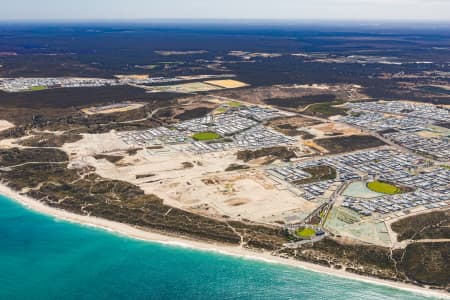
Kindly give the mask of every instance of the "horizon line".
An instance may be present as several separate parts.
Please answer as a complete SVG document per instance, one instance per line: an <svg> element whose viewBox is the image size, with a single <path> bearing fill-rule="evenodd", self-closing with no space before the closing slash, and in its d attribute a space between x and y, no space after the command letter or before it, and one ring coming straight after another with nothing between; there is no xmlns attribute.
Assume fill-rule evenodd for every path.
<svg viewBox="0 0 450 300"><path fill-rule="evenodd" d="M343 19L339 18L333 19L322 19L318 18L304 19L282 19L276 18L272 19L262 18L101 18L97 19L89 18L83 19L73 18L57 19L59 18L43 19L26 19L18 18L16 19L8 19L0 20L0 24L9 23L46 23L50 24L55 23L64 23L68 24L79 23L138 23L142 24L149 23L169 23L174 22L183 23L181 22L190 23L248 23L259 24L263 23L282 24L290 23L294 25L297 24L313 24L319 22L329 24L351 24L382 25L378 23L391 24L419 24L442 25L450 25L450 20L413 19Z"/></svg>

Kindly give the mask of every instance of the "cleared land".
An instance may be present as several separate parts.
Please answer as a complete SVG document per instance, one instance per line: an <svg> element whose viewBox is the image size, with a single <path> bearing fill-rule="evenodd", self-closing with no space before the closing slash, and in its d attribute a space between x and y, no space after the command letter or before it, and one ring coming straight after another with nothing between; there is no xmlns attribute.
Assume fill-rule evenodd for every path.
<svg viewBox="0 0 450 300"><path fill-rule="evenodd" d="M94 156L94 158L98 160L104 159L110 162L115 164L116 163L123 159L123 156L115 155L105 155L99 154Z"/></svg>
<svg viewBox="0 0 450 300"><path fill-rule="evenodd" d="M105 106L95 107L85 108L81 111L87 115L106 114L118 113L134 110L141 108L145 106L145 104L141 103L121 103L119 104L114 104Z"/></svg>
<svg viewBox="0 0 450 300"><path fill-rule="evenodd" d="M165 204L200 214L221 219L225 218L242 219L267 223L284 222L285 218L295 215L307 215L317 208L318 204L310 202L299 197L287 190L278 188L275 182L270 179L264 171L251 168L260 165L256 160L249 161L244 167L234 151L230 151L215 153L196 154L182 151L183 146L172 145L158 149L144 149L131 156L127 152L128 146L112 133L107 134L92 134L84 136L83 140L70 144L66 144L62 147L71 154L71 160L76 164L87 164L94 167L96 173L105 178L127 181L140 187L148 194L154 194L163 199ZM93 157L99 154L113 156L124 156L118 163L112 163L105 159L98 160ZM190 168L185 168L185 162L190 162ZM99 144L97 140L108 141ZM151 174L151 177L141 175Z"/></svg>
<svg viewBox="0 0 450 300"><path fill-rule="evenodd" d="M195 82L191 83L187 83L174 85L169 85L155 86L147 87L141 86L152 92L159 93L163 92L178 93L188 93L203 92L222 89L221 88L221 87L209 84L202 82Z"/></svg>
<svg viewBox="0 0 450 300"><path fill-rule="evenodd" d="M362 130L349 126L345 124L332 122L327 122L329 123L324 123L308 127L308 132L314 135L318 138L325 138L341 136L345 136L356 135L361 134Z"/></svg>
<svg viewBox="0 0 450 300"><path fill-rule="evenodd" d="M340 207L333 207L326 219L324 226L327 230L334 234L377 245L381 245L387 247L390 245L390 238L385 223L375 220L364 220L354 211Z"/></svg>
<svg viewBox="0 0 450 300"><path fill-rule="evenodd" d="M245 83L240 81L234 80L229 80L231 79L227 80L214 80L206 81L204 82L211 85L218 86L223 88L230 89L239 88L248 86L249 85Z"/></svg>
<svg viewBox="0 0 450 300"><path fill-rule="evenodd" d="M233 80L209 80L211 81L185 83L173 85L149 86L140 86L152 92L162 92L185 93L189 93L204 92L225 89L232 89L244 87L248 86L247 84L239 81Z"/></svg>

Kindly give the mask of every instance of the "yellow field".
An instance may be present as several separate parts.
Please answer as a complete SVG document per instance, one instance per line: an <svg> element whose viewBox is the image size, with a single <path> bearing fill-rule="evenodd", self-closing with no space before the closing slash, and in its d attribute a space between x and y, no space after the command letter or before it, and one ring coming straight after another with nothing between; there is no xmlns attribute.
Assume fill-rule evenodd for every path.
<svg viewBox="0 0 450 300"><path fill-rule="evenodd" d="M144 80L149 78L149 75L144 75L134 74L132 75L115 75L116 78L121 79L140 80Z"/></svg>
<svg viewBox="0 0 450 300"><path fill-rule="evenodd" d="M442 137L442 134L439 134L439 133L426 130L423 130L415 133L421 137L426 138L438 138Z"/></svg>
<svg viewBox="0 0 450 300"><path fill-rule="evenodd" d="M237 88L248 86L246 83L235 80L211 80L209 81L205 81L205 83L217 86L228 89Z"/></svg>

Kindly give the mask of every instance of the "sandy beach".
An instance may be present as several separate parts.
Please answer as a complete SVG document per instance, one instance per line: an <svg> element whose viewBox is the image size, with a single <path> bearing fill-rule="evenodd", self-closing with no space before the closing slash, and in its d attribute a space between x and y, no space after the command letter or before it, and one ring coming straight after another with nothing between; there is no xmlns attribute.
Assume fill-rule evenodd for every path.
<svg viewBox="0 0 450 300"><path fill-rule="evenodd" d="M27 196L21 195L5 186L0 184L0 194L12 199L18 202L31 210L58 218L63 220L101 229L121 235L141 240L179 247L197 249L195 250L214 252L246 259L263 261L269 263L279 264L306 269L312 271L323 273L344 278L382 285L409 291L431 297L443 299L450 299L450 295L443 291L431 290L408 284L388 281L370 277L366 277L309 263L273 256L267 252L255 252L241 247L197 241L186 238L162 235L162 234L140 229L129 225L89 216L82 216L58 209L49 207Z"/></svg>

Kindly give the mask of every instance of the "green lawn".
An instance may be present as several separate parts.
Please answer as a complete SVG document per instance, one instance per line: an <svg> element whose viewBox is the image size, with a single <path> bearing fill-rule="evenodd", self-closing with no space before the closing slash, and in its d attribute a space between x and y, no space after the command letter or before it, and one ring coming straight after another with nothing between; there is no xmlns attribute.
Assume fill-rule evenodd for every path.
<svg viewBox="0 0 450 300"><path fill-rule="evenodd" d="M218 134L213 132L201 132L193 135L192 138L198 141L206 141L219 139L222 137Z"/></svg>
<svg viewBox="0 0 450 300"><path fill-rule="evenodd" d="M228 110L228 109L224 107L219 107L221 108L216 109L216 113L220 114L223 113L227 112Z"/></svg>
<svg viewBox="0 0 450 300"><path fill-rule="evenodd" d="M241 107L242 105L242 103L235 101L230 101L232 102L228 102L227 105L229 105L231 107Z"/></svg>
<svg viewBox="0 0 450 300"><path fill-rule="evenodd" d="M367 184L367 187L372 191L384 194L392 195L401 193L401 189L391 184L378 181L374 181Z"/></svg>
<svg viewBox="0 0 450 300"><path fill-rule="evenodd" d="M30 88L30 91L38 91L45 90L48 88L45 86L34 86Z"/></svg>
<svg viewBox="0 0 450 300"><path fill-rule="evenodd" d="M310 238L315 236L316 234L315 230L311 228L299 228L296 233L299 237L304 238Z"/></svg>

